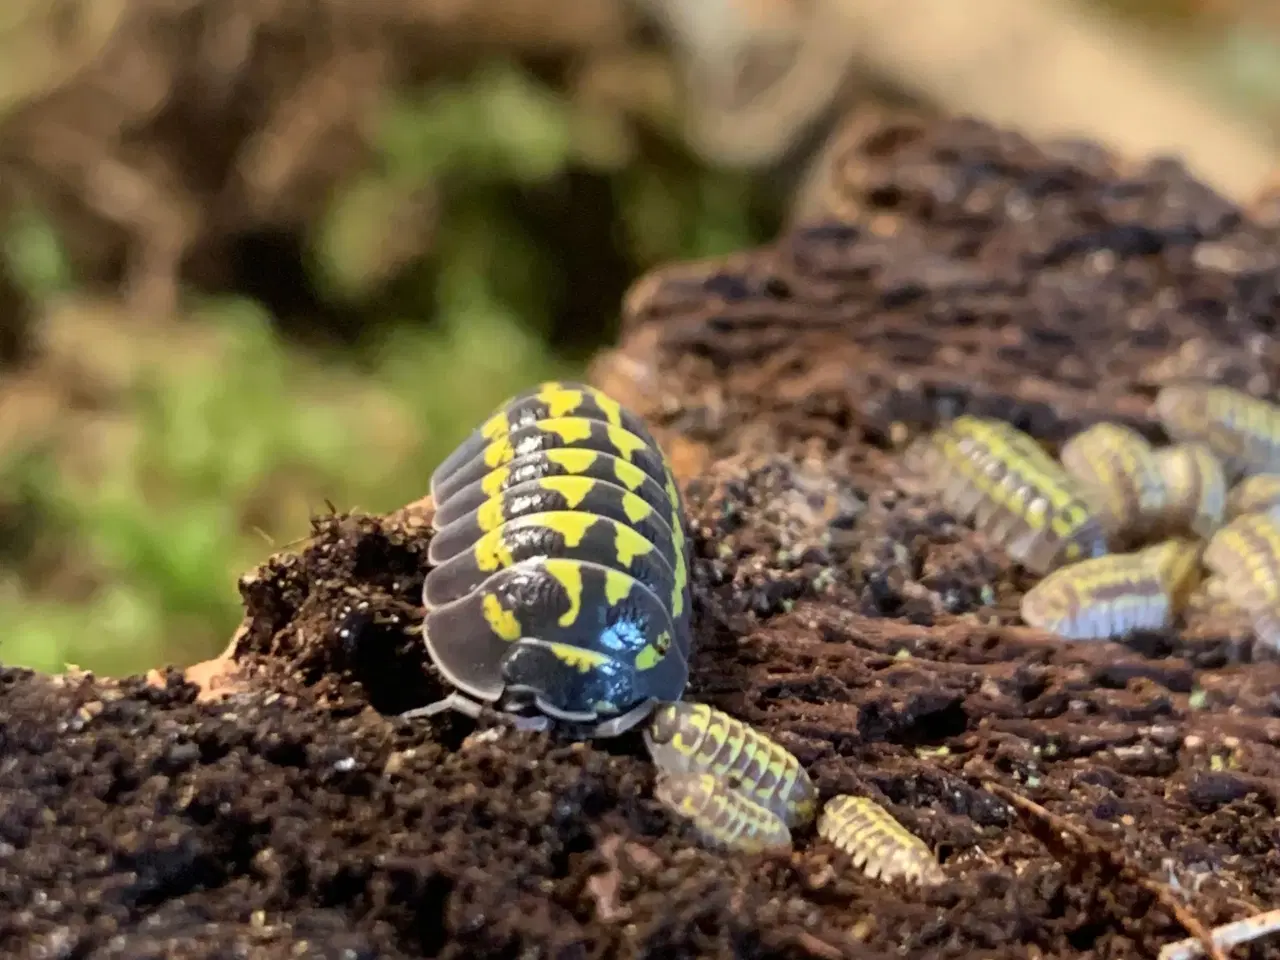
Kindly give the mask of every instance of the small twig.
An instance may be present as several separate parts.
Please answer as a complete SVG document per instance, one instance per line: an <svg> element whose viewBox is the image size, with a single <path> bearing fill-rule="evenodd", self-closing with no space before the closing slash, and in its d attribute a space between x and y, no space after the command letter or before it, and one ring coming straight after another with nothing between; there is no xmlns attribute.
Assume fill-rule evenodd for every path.
<svg viewBox="0 0 1280 960"><path fill-rule="evenodd" d="M1039 821L1054 830L1071 837L1091 854L1102 860L1119 874L1129 879L1154 896L1160 904L1172 913L1175 919L1212 960L1227 960L1226 955L1210 934L1208 928L1182 905L1169 887L1153 879L1117 850L1102 845L1087 832L1064 818L1051 812L1037 803L993 782L985 782L984 788L1013 806L1019 813Z"/></svg>
<svg viewBox="0 0 1280 960"><path fill-rule="evenodd" d="M1231 948L1280 931L1280 910L1272 910L1248 918L1221 925L1213 929L1211 936L1213 943L1225 951ZM1203 952L1203 946L1197 938L1188 939L1164 946L1159 953L1159 960L1193 960Z"/></svg>

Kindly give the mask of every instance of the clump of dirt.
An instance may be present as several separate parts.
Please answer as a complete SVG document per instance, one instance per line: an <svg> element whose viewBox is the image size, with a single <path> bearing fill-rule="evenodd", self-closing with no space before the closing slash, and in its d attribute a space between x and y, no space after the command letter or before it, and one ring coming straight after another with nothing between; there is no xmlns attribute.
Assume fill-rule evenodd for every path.
<svg viewBox="0 0 1280 960"><path fill-rule="evenodd" d="M694 546L695 652L689 694L754 723L796 752L826 797L849 791L878 800L937 852L950 881L927 892L866 880L832 847L801 831L792 856L723 856L704 851L652 798L652 773L637 734L588 744L450 716L409 723L394 715L445 693L416 633L432 511L428 500L387 517L325 516L307 546L276 558L241 581L247 616L223 664L233 679L214 690L206 672L116 682L4 672L0 711L5 776L0 814L0 952L15 957L296 957L1093 957L1150 956L1193 926L1237 919L1280 899L1280 666L1230 624L1207 621L1122 644L1070 644L1017 624L1017 602L1033 579L993 545L899 483L898 452L914 431L966 409L1005 415L1051 443L1089 420L1114 416L1153 432L1151 390L1188 365L1241 385L1271 385L1278 370L1266 318L1279 277L1269 234L1168 163L1130 170L1059 156L973 122L892 122L862 135L838 185L845 221L799 227L769 247L714 263L677 265L644 279L628 301L625 341L596 366L597 382L648 418L682 473Z"/></svg>

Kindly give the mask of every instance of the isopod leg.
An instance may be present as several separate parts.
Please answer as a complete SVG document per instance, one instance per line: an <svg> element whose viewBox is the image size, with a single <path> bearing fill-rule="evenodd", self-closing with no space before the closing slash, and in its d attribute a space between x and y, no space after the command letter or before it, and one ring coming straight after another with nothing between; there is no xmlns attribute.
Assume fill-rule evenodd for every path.
<svg viewBox="0 0 1280 960"><path fill-rule="evenodd" d="M485 706L455 691L442 699L426 705L403 712L399 715L400 719L412 720L421 719L451 710L465 715L473 719L479 719Z"/></svg>
<svg viewBox="0 0 1280 960"><path fill-rule="evenodd" d="M660 702L654 699L648 699L624 713L614 717L597 725L593 728L591 736L595 738L611 738L626 732L646 718Z"/></svg>
<svg viewBox="0 0 1280 960"><path fill-rule="evenodd" d="M399 720L414 720L421 719L451 710L462 714L472 719L479 719L489 707L458 692L454 692L442 699L421 707L412 709L399 714ZM550 717L539 715L532 716L508 713L500 711L496 715L519 730L538 732L550 729L551 721Z"/></svg>

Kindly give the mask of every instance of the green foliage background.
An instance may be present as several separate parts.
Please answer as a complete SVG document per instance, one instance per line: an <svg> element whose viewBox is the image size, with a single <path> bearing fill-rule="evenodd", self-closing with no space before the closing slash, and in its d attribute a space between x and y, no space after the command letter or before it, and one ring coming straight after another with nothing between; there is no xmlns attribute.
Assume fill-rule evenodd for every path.
<svg viewBox="0 0 1280 960"><path fill-rule="evenodd" d="M615 248L633 277L660 260L728 251L760 240L768 227L749 223L749 185L741 178L702 169L674 144L663 144L654 160L635 163L601 148L602 136L566 100L510 63L481 68L468 81L391 102L378 122L377 157L367 173L341 190L307 240L309 277L326 302L356 314L363 334L339 346L302 346L283 337L264 306L249 299L191 296L189 314L175 321L204 328L216 345L137 364L121 402L130 428L87 479L61 467L57 437L41 437L0 459L0 500L14 547L0 553L0 660L56 671L70 663L112 675L140 671L165 663L188 664L221 650L240 617L236 577L308 530L308 515L328 508L388 511L423 495L432 466L504 397L544 377L579 375L590 349L613 336L615 316L599 316L561 349L549 341L557 309L598 278L566 275L561 238L539 233L510 201L529 191L558 191L570 177L590 177L606 186L611 208L590 218L608 231L587 241ZM74 288L59 238L37 210L26 210L9 222L2 247L10 271L31 298L52 305ZM384 276L371 254L398 208L429 186L439 195L437 240L431 256ZM86 566L89 585L68 593L48 569ZM621 288L603 294L616 305Z"/></svg>

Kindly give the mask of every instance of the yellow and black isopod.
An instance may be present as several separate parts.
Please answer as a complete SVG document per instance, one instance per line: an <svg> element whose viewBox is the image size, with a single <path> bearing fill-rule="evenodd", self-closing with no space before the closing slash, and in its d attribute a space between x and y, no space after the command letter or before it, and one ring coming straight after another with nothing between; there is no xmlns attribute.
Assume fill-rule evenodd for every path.
<svg viewBox="0 0 1280 960"><path fill-rule="evenodd" d="M824 805L817 827L820 836L849 855L855 865L873 879L888 881L903 879L922 885L935 885L945 881L946 876L929 848L882 807L868 798L849 795L837 795Z"/></svg>
<svg viewBox="0 0 1280 960"><path fill-rule="evenodd" d="M687 680L690 645L689 550L682 503L662 451L625 427L639 422L602 393L584 385L554 383L522 395L485 423L482 442L466 441L466 455L448 457L431 479L437 508L422 595L426 612L423 629L427 652L455 693L406 715L419 717L452 708L475 716L483 702L514 715L521 726L541 729L556 720L589 736L615 736L642 721L658 702L679 700ZM538 418L568 410L581 416Z"/></svg>
<svg viewBox="0 0 1280 960"><path fill-rule="evenodd" d="M659 769L667 773L710 773L780 817L791 828L807 825L816 813L817 793L810 778L796 757L779 744L742 721L708 705L686 701L663 705L656 710L645 732L645 741L651 757Z"/></svg>
<svg viewBox="0 0 1280 960"><path fill-rule="evenodd" d="M1166 499L1159 526L1166 535L1188 533L1206 539L1221 525L1226 505L1228 486L1222 462L1204 443L1179 443L1156 451L1155 459L1166 488Z"/></svg>
<svg viewBox="0 0 1280 960"><path fill-rule="evenodd" d="M1167 386L1160 391L1155 402L1155 411L1167 433L1176 441L1205 443L1220 459L1230 476L1280 471L1280 407L1232 388L1204 383L1185 383Z"/></svg>
<svg viewBox="0 0 1280 960"><path fill-rule="evenodd" d="M792 843L790 831L785 822L773 812L731 788L723 781L709 773L661 773L655 786L655 797L672 812L689 821L702 839L709 846L749 853L790 851Z"/></svg>
<svg viewBox="0 0 1280 960"><path fill-rule="evenodd" d="M1200 545L1188 540L1171 540L1131 553L1112 554L1066 566L1052 572L1023 596L1020 613L1024 622L1070 640L1117 640L1137 630L1157 630L1169 627L1198 579Z"/></svg>
<svg viewBox="0 0 1280 960"><path fill-rule="evenodd" d="M1060 452L1060 459L1067 472L1079 480L1100 507L1102 519L1113 542L1126 540L1142 533L1160 514L1165 507L1166 489L1152 447L1143 436L1131 428L1116 423L1099 423L1075 435L1064 444Z"/></svg>
<svg viewBox="0 0 1280 960"><path fill-rule="evenodd" d="M1106 531L1098 510L1088 500L1080 484L1031 437L1003 421L966 415L952 421L907 450L906 469L923 477L947 509L989 536L1033 572L1043 574L1057 566L1105 554L1108 549Z"/></svg>
<svg viewBox="0 0 1280 960"><path fill-rule="evenodd" d="M1280 473L1270 473L1253 475L1243 478L1230 492L1227 499L1227 516L1232 519L1250 513L1280 512Z"/></svg>
<svg viewBox="0 0 1280 960"><path fill-rule="evenodd" d="M1269 513L1249 513L1237 518L1218 531L1209 542L1204 551L1204 563L1224 589L1229 599L1248 614L1257 638L1263 645L1274 650L1280 650L1280 519Z"/></svg>

